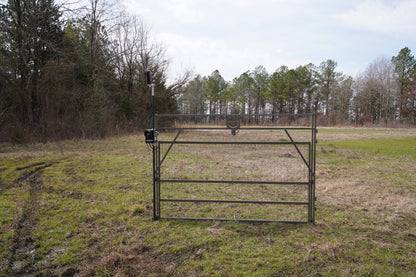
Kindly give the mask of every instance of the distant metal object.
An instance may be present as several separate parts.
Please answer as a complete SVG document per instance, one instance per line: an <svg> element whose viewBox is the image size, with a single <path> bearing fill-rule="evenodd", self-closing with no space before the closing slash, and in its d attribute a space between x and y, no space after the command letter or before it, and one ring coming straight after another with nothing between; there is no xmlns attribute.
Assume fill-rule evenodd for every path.
<svg viewBox="0 0 416 277"><path fill-rule="evenodd" d="M234 137L236 134L236 129L237 131L240 127L240 124L241 116L237 114L226 115L226 125L228 129L231 129L231 133Z"/></svg>
<svg viewBox="0 0 416 277"><path fill-rule="evenodd" d="M153 139L149 128L149 141L153 140L153 219L219 220L259 222L315 223L315 175L316 153L316 114L292 115L271 114L255 115L192 115L156 115L158 130L161 134L161 140ZM231 129L233 136L238 129L242 132L238 141L221 131Z"/></svg>

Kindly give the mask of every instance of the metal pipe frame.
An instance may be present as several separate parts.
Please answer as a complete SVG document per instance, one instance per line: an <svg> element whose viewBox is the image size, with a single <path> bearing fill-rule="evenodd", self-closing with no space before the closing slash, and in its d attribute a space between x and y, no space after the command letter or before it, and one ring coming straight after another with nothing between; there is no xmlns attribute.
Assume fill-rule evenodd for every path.
<svg viewBox="0 0 416 277"><path fill-rule="evenodd" d="M182 130L227 130L227 128L221 127L162 127L157 130L179 130L174 140L166 141L158 141L153 144L153 220L164 219L196 220L234 221L243 222L269 222L292 223L315 223L315 203L316 199L315 192L316 149L316 137L317 133L316 124L316 115L312 113L307 114L297 115L280 114L277 116L291 116L295 117L307 116L311 117L310 127L241 127L240 130L281 130L285 131L291 142L248 142L244 141L240 142L230 141L176 141ZM160 167L174 144L224 144L228 145L239 144L287 145L294 145L298 153L308 168L308 182L261 181L235 180L204 180L160 179ZM247 184L303 185L308 186L308 201L267 201L245 200L198 199L161 199L160 195L161 183L224 183ZM185 217L161 217L161 202L224 203L247 204L292 205L304 205L308 207L308 218L306 221L300 220L279 220L249 219L215 218ZM294 141L287 130L311 130L311 141ZM226 116L224 115L201 115L155 114L153 111L152 115L154 131L156 128L155 117L187 117L191 118L195 116L211 117L214 116ZM296 145L308 145L308 155L306 160ZM161 144L170 144L169 148L166 152L161 161ZM276 116L278 115L260 114L258 115L240 115L243 116ZM152 94L152 104L155 102Z"/></svg>

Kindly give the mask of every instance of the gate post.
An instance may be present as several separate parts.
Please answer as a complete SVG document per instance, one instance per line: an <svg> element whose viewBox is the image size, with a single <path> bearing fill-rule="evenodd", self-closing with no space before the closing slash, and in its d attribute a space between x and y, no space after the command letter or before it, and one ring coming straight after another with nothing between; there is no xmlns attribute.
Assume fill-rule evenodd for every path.
<svg viewBox="0 0 416 277"><path fill-rule="evenodd" d="M156 142L153 147L154 166L153 169L153 220L157 220L160 219L160 143Z"/></svg>
<svg viewBox="0 0 416 277"><path fill-rule="evenodd" d="M153 220L157 220L160 219L160 144L161 143L157 142L153 144Z"/></svg>
<svg viewBox="0 0 416 277"><path fill-rule="evenodd" d="M312 113L312 137L311 141L312 145L311 154L311 210L312 208L310 222L315 224L315 209L316 211L315 204L316 197L315 194L315 183L316 175L315 177L316 163L316 154L317 132L318 132L316 127L317 121L317 117L316 113Z"/></svg>

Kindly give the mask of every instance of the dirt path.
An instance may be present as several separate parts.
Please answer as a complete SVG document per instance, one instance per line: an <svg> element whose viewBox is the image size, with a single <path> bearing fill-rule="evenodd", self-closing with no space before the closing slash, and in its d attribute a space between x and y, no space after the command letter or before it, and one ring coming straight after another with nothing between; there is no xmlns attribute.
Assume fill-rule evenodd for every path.
<svg viewBox="0 0 416 277"><path fill-rule="evenodd" d="M16 171L25 171L21 173L19 177L12 185L21 187L25 186L29 186L29 194L22 207L21 213L16 216L16 220L14 226L12 244L8 261L7 260L8 271L12 275L16 276L17 275L32 276L34 265L36 261L36 252L39 246L33 234L36 228L39 211L39 199L43 186L41 174L42 174L42 170L52 165L51 164L41 163L37 163L24 167L16 168Z"/></svg>

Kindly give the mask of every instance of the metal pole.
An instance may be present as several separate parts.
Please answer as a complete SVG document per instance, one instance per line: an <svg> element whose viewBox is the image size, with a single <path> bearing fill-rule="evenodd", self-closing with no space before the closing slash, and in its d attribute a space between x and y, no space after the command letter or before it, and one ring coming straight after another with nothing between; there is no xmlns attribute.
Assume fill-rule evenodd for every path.
<svg viewBox="0 0 416 277"><path fill-rule="evenodd" d="M152 104L152 128L155 132L155 107L154 90L155 84L151 83L153 84L148 85L151 87Z"/></svg>
<svg viewBox="0 0 416 277"><path fill-rule="evenodd" d="M317 134L318 130L317 129L317 116L315 112L312 116L312 160L313 164L312 169L312 198L311 196L312 204L312 223L315 223L315 211L316 209L315 204L316 198L315 194L316 184L316 152Z"/></svg>
<svg viewBox="0 0 416 277"><path fill-rule="evenodd" d="M154 141L152 144L152 153L153 159L152 163L153 169L153 220L155 220L157 219L156 212L156 171L155 173L156 167L156 151ZM154 85L150 83L149 87L151 90L152 113L152 130L154 131L155 126L154 111Z"/></svg>
<svg viewBox="0 0 416 277"><path fill-rule="evenodd" d="M157 195L157 191L156 187L157 183L156 178L156 155L157 153L156 144L154 140L152 144L153 164L153 220L157 220L158 219L157 206L157 199L156 201ZM152 113L152 128L154 134L155 132L155 103L154 86L156 86L152 83L150 83L149 86L151 90Z"/></svg>
<svg viewBox="0 0 416 277"><path fill-rule="evenodd" d="M146 142L151 144L153 155L153 220L159 219L160 215L158 205L160 197L160 192L158 186L157 188L159 176L159 162L160 160L158 155L157 157L159 151L158 147L157 138L157 134L155 120L155 96L154 89L155 85L152 81L152 75L150 70L146 70L146 75L147 83L151 91L152 118L152 130L146 130L145 136L147 133Z"/></svg>

